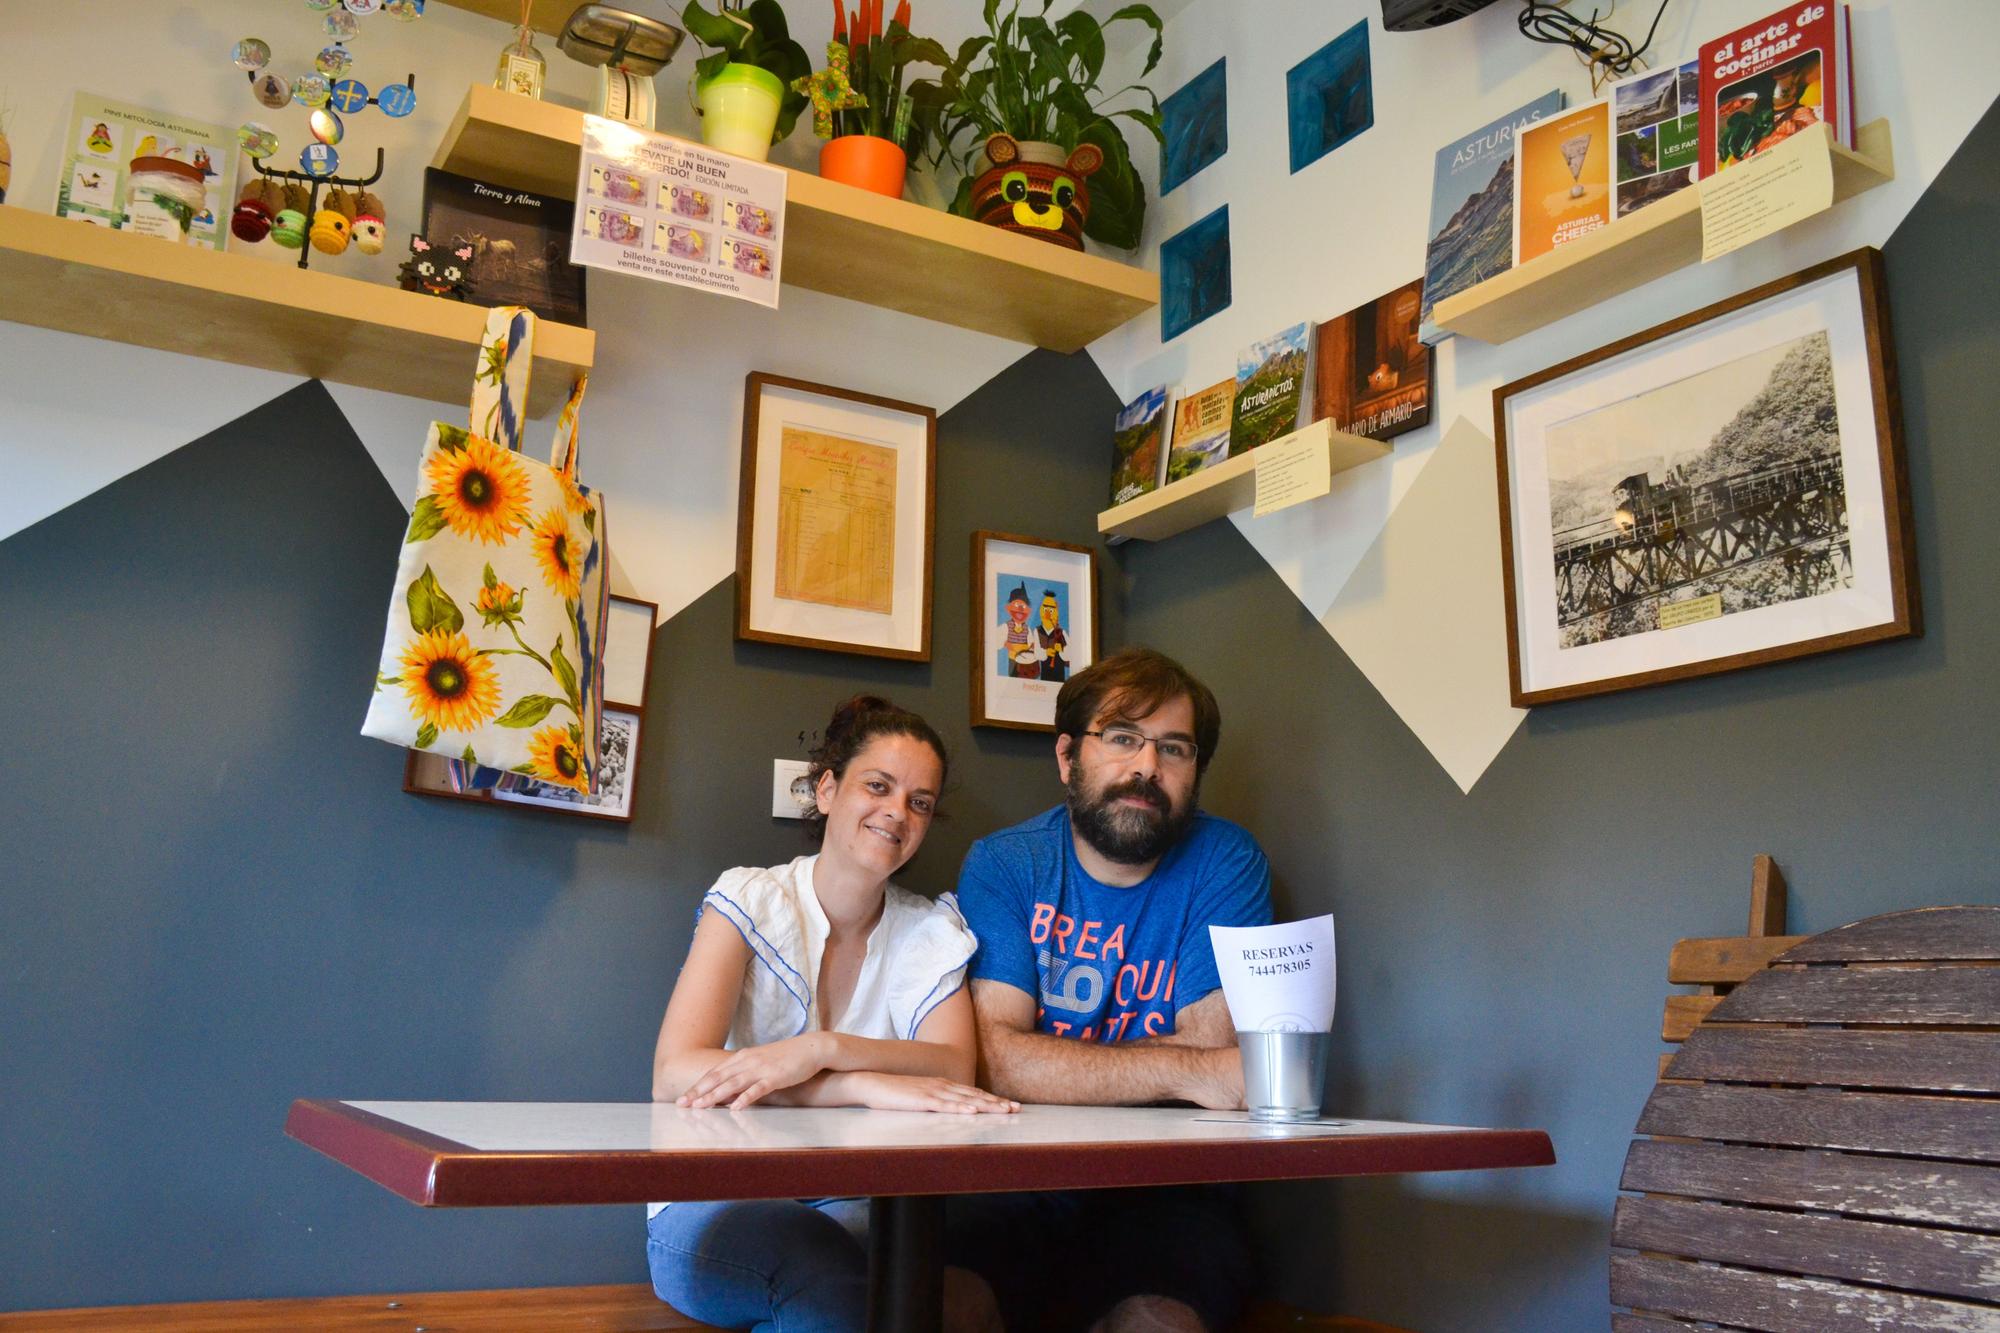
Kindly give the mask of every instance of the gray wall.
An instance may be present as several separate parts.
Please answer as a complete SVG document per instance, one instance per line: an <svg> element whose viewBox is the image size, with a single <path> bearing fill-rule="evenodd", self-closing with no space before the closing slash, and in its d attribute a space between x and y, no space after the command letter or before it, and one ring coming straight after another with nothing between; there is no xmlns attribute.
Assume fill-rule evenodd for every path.
<svg viewBox="0 0 2000 1333"><path fill-rule="evenodd" d="M636 824L626 829L401 795L398 752L356 735L404 514L323 390L309 385L0 544L0 660L6 663L0 895L0 1131L12 1151L0 1194L0 1307L641 1279L637 1208L422 1213L279 1135L293 1096L640 1099L653 1035L700 890L720 867L789 857L799 835L764 816L768 765L853 688L877 688L932 715L955 747L955 792L908 882L940 890L970 839L1056 799L1045 738L965 731L966 534L975 525L1087 541L1103 481L1111 393L1087 359L1034 354L944 417L941 427L934 663L917 667L733 642L727 581L659 631ZM1107 640L1166 646L1217 686L1227 723L1205 802L1255 829L1273 858L1281 911L1339 915L1343 981L1335 1104L1352 1113L1547 1127L1562 1162L1537 1172L1263 1188L1258 1198L1280 1295L1430 1330L1602 1328L1608 1218L1624 1148L1653 1074L1666 949L1676 937L1741 930L1752 853L1773 851L1792 877L1795 931L1916 904L1995 900L1996 790L1994 475L1985 428L1999 409L2000 295L1981 240L1999 204L2000 119L1991 112L1887 249L1929 635L1918 641L1537 711L1471 794L1464 797L1230 525L1115 551L1103 562Z"/></svg>
<svg viewBox="0 0 2000 1333"><path fill-rule="evenodd" d="M1161 545L1119 549L1132 592L1126 629L1133 638L1169 646L1218 687L1225 709L1224 745L1203 804L1255 828L1273 863L1280 914L1337 913L1341 972L1336 1106L1352 1114L1546 1127L1560 1157L1554 1170L1267 1189L1262 1199L1278 1288L1302 1303L1431 1330L1563 1330L1605 1327L1609 1218L1625 1149L1655 1075L1667 951L1678 937L1743 933L1753 853L1772 852L1791 880L1791 930L1812 933L1880 912L1923 905L2000 901L2000 688L1994 520L2000 504L1990 425L2000 411L2000 282L1983 255L2000 199L2000 109L1989 113L1886 247L1927 636L1733 675L1537 709L1471 793L1463 797L1362 676L1231 528L1217 524Z"/></svg>
<svg viewBox="0 0 2000 1333"><path fill-rule="evenodd" d="M921 666L733 641L733 581L725 580L656 634L635 821L630 827L402 794L402 751L358 736L407 515L323 388L310 383L0 544L0 711L6 798L0 806L0 1141L11 1146L0 1194L0 1309L272 1295L643 1280L643 1213L638 1207L423 1213L281 1135L293 1097L644 1100L653 1039L703 889L724 867L779 862L808 849L800 825L768 817L770 759L800 756L799 740L857 688L883 692L935 719L954 755L946 812L903 882L931 893L947 888L971 839L1059 800L1049 737L967 728L968 534L975 525L1088 542L1108 460L1103 428L1117 406L1089 357L1035 353L947 413L940 424L933 662ZM1107 635L1117 635L1115 571L1107 571ZM1051 402L1077 414L1067 433L1051 429Z"/></svg>

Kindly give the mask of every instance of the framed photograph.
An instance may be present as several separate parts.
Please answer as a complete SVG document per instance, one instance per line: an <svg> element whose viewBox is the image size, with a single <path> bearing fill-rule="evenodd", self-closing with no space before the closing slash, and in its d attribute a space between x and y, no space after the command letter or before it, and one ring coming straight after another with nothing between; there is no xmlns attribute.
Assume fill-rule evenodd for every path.
<svg viewBox="0 0 2000 1333"><path fill-rule="evenodd" d="M525 305L541 318L580 327L587 325L586 269L570 262L569 251L575 208L573 201L509 187L499 187L434 168L426 168L423 199L424 235L435 242L468 243L474 251L469 276L479 305Z"/></svg>
<svg viewBox="0 0 2000 1333"><path fill-rule="evenodd" d="M1879 251L1864 249L1792 275L1502 387L1495 396L1501 530L1512 697L1522 707L1704 675L1922 632L1887 296Z"/></svg>
<svg viewBox="0 0 2000 1333"><path fill-rule="evenodd" d="M737 562L737 638L913 661L930 659L936 415L929 407L759 372L746 378Z"/></svg>
<svg viewBox="0 0 2000 1333"><path fill-rule="evenodd" d="M658 610L657 603L615 595L610 600L603 655L605 690L599 765L604 780L598 792L583 793L561 785L510 777L510 788L459 789L444 755L409 750L405 768L404 791L488 804L536 807L593 818L627 822L631 820L647 694L651 647Z"/></svg>
<svg viewBox="0 0 2000 1333"><path fill-rule="evenodd" d="M1054 732L1057 694L1070 675L1091 665L1100 655L1096 560L1093 548L1007 533L977 530L971 536L970 649L971 725Z"/></svg>

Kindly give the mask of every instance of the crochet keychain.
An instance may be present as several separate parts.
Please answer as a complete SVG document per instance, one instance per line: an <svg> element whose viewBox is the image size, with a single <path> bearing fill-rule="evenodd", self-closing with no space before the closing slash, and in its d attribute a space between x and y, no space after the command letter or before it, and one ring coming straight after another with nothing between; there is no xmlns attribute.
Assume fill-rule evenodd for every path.
<svg viewBox="0 0 2000 1333"><path fill-rule="evenodd" d="M355 247L363 255L375 255L381 253L384 248L386 237L386 211L380 198L372 192L364 190L358 194L357 206L353 219L352 236Z"/></svg>
<svg viewBox="0 0 2000 1333"><path fill-rule="evenodd" d="M238 238L249 243L261 242L271 234L278 213L284 206L283 189L278 182L258 176L246 182L231 217L231 232Z"/></svg>
<svg viewBox="0 0 2000 1333"><path fill-rule="evenodd" d="M310 194L303 185L287 182L282 187L282 206L276 217L270 238L282 247L297 250L304 245L308 226L307 211L310 206Z"/></svg>
<svg viewBox="0 0 2000 1333"><path fill-rule="evenodd" d="M358 210L358 198L344 189L336 188L328 192L313 220L309 239L315 249L325 254L337 256L344 253L348 247L354 218Z"/></svg>

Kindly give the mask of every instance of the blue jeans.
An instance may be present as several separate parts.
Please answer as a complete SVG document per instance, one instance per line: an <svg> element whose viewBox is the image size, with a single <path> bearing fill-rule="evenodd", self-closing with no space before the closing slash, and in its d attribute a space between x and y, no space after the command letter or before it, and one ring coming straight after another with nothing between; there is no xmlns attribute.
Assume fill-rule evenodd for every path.
<svg viewBox="0 0 2000 1333"><path fill-rule="evenodd" d="M675 1202L648 1221L648 1257L655 1293L692 1319L726 1328L756 1329L760 1333L839 1333L864 1327L867 1295L867 1257L864 1243L869 1205L866 1198L806 1201Z"/></svg>

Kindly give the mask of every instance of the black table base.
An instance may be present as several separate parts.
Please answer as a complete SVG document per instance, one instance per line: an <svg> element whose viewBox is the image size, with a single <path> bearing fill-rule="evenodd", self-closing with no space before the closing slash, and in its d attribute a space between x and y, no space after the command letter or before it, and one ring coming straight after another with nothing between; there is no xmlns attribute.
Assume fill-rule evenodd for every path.
<svg viewBox="0 0 2000 1333"><path fill-rule="evenodd" d="M870 1333L942 1333L944 1198L940 1196L872 1197L870 1211L867 1327Z"/></svg>

